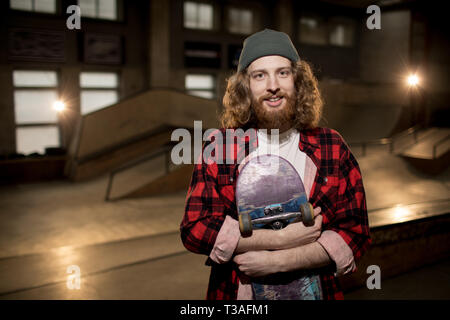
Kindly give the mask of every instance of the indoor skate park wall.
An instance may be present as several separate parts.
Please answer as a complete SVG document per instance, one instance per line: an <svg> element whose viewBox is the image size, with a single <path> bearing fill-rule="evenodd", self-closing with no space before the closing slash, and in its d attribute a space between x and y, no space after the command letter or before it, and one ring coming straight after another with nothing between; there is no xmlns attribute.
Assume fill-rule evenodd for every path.
<svg viewBox="0 0 450 320"><path fill-rule="evenodd" d="M356 60L347 63L347 69L354 68L360 70L356 75L352 73L350 79L344 80L323 79L320 84L325 102L323 120L322 125L337 129L348 143L359 142L389 137L393 134L413 126L411 119L411 95L405 83L405 77L412 71L407 68L410 56L411 14L408 10L383 11L383 27L375 32L362 25L359 31L360 35L359 51Z"/></svg>

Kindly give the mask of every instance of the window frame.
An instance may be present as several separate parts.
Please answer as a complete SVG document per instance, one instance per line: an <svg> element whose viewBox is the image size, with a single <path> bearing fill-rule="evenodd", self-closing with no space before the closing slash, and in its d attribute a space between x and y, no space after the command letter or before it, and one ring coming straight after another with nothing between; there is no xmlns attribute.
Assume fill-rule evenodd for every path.
<svg viewBox="0 0 450 320"><path fill-rule="evenodd" d="M342 48L351 48L355 46L355 37L357 26L355 21L354 20L347 17L337 16L333 16L335 17L330 17L328 20L328 45L331 46ZM350 27L351 29L350 42L351 43L342 45L336 44L331 43L331 36L332 26L336 26L337 25L343 25L345 29L345 27Z"/></svg>
<svg viewBox="0 0 450 320"><path fill-rule="evenodd" d="M80 115L83 116L104 109L106 106L97 109L89 112L83 113L81 102L82 103L81 95L82 97L82 92L95 91L115 91L117 94L117 99L116 104L121 100L121 78L122 80L121 74L119 70L106 70L90 69L88 70L81 70L78 78L80 106ZM115 74L117 77L117 86L108 88L102 87L82 87L81 82L81 75L84 73L100 73Z"/></svg>
<svg viewBox="0 0 450 320"><path fill-rule="evenodd" d="M255 10L251 8L232 4L226 6L225 11L225 21L227 21L226 26L226 31L230 34L240 36L246 36L250 35L255 32L256 28L256 10ZM231 14L230 12L232 9L242 11L249 11L251 14L251 29L249 33L239 32L233 32L229 29L230 25Z"/></svg>
<svg viewBox="0 0 450 320"><path fill-rule="evenodd" d="M56 91L59 99L61 98L61 77L60 70L52 68L35 68L13 67L11 74L13 90L13 97L16 91L26 91L30 90L37 91L47 91L52 90ZM57 82L56 86L48 86L44 87L34 86L16 86L14 83L14 71L30 71L55 72ZM44 127L56 127L58 134L58 147L63 147L63 142L62 129L60 117L57 112L56 122L44 122L26 123L18 124L16 120L15 109L15 100L14 102L14 117L15 147L16 153L19 153L18 147L17 134L17 129L21 128Z"/></svg>
<svg viewBox="0 0 450 320"><path fill-rule="evenodd" d="M25 12L35 14L54 15L60 15L61 11L61 1L54 0L55 6L55 11L53 12L39 11L36 10L35 2L39 0L30 0L32 5L32 9L30 10L20 9L16 8L12 8L11 5L12 0L9 0L8 3L9 7L8 5L9 10L17 12Z"/></svg>
<svg viewBox="0 0 450 320"><path fill-rule="evenodd" d="M194 31L207 32L212 32L217 31L218 27L217 6L215 3L209 1L201 0L184 0L182 3L182 12L183 10L182 19L182 25L184 30ZM211 23L211 27L210 29L202 28L194 27L196 28L191 27L187 27L185 24L185 3L186 3L189 2L193 3L197 5L207 5L211 7L212 11L211 19L212 19ZM198 14L197 16L197 25L198 23Z"/></svg>
<svg viewBox="0 0 450 320"><path fill-rule="evenodd" d="M331 16L323 17L316 14L312 12L303 12L297 19L297 40L299 44L304 45L320 47L352 48L356 47L355 46L357 29L357 23L351 17L339 16ZM302 18L309 18L322 20L325 30L325 43L318 43L306 42L302 39L301 34L301 22L300 22ZM350 36L350 45L342 45L331 43L331 36L332 26L339 24L352 27L352 33Z"/></svg>
<svg viewBox="0 0 450 320"><path fill-rule="evenodd" d="M201 72L193 70L189 71L189 69L185 74L184 80L185 85L184 86L185 93L194 96L206 99L217 99L217 75L213 73L203 72ZM190 76L210 76L212 79L212 87L210 88L205 87L187 88L186 83L187 77ZM205 91L213 93L211 98L207 98L199 95L193 94L191 93L196 92L205 92Z"/></svg>
<svg viewBox="0 0 450 320"><path fill-rule="evenodd" d="M112 22L119 23L124 22L124 9L123 0L115 0L116 2L116 19L111 19L107 18L99 17L99 0L92 0L95 1L95 12L96 12L95 16L83 16L83 12L81 16L82 19L95 20L99 20L103 22ZM81 7L79 3L79 0L76 0L76 4Z"/></svg>

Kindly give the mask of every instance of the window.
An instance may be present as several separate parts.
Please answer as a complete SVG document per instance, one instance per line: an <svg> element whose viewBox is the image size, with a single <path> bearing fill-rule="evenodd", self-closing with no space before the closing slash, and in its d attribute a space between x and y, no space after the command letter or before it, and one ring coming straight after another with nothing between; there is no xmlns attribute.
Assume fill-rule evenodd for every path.
<svg viewBox="0 0 450 320"><path fill-rule="evenodd" d="M81 114L86 114L103 108L116 103L118 100L119 94L118 96L119 79L117 73L105 72L82 72L80 75L81 101Z"/></svg>
<svg viewBox="0 0 450 320"><path fill-rule="evenodd" d="M213 6L209 4L200 3L188 1L184 2L184 27L187 28L194 29L213 30Z"/></svg>
<svg viewBox="0 0 450 320"><path fill-rule="evenodd" d="M299 29L299 37L300 42L308 44L321 45L327 45L327 27L324 20L318 17L308 16L304 16L300 18Z"/></svg>
<svg viewBox="0 0 450 320"><path fill-rule="evenodd" d="M253 31L253 15L251 11L244 9L230 8L228 11L228 26L229 32L239 34L251 34Z"/></svg>
<svg viewBox="0 0 450 320"><path fill-rule="evenodd" d="M53 104L59 100L58 79L56 71L50 71L14 70L13 73L14 97L15 122L16 126L16 151L23 154L38 153L45 153L45 148L50 147L60 147L60 136L59 132L57 111L53 110Z"/></svg>
<svg viewBox="0 0 450 320"><path fill-rule="evenodd" d="M56 0L10 0L10 8L16 10L29 11L47 13L56 13Z"/></svg>
<svg viewBox="0 0 450 320"><path fill-rule="evenodd" d="M111 20L118 20L118 5L117 0L78 0L78 3L81 9L81 13L82 17L96 18L100 19Z"/></svg>
<svg viewBox="0 0 450 320"><path fill-rule="evenodd" d="M346 18L332 18L328 20L311 15L306 15L301 17L299 23L299 41L306 44L321 45L329 45L347 47L353 46L354 40L354 35L355 25L353 21Z"/></svg>
<svg viewBox="0 0 450 320"><path fill-rule="evenodd" d="M27 154L36 153L45 154L45 148L50 147L59 147L60 145L59 130L57 126L35 126L31 127L20 127L16 128L16 147L17 153Z"/></svg>
<svg viewBox="0 0 450 320"><path fill-rule="evenodd" d="M215 98L215 83L214 76L210 75L198 74L188 74L185 78L185 86L187 93L193 95L205 98L211 99Z"/></svg>
<svg viewBox="0 0 450 320"><path fill-rule="evenodd" d="M334 19L330 21L329 44L337 46L349 47L353 45L354 33L355 26L351 20L338 19L334 20Z"/></svg>

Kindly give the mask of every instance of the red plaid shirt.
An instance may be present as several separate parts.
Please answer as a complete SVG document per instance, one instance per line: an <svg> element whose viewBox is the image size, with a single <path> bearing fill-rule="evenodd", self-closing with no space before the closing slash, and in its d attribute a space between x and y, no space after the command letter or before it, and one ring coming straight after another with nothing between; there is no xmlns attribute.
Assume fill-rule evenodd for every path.
<svg viewBox="0 0 450 320"><path fill-rule="evenodd" d="M335 130L324 128L317 128L312 130L300 131L299 149L310 157L318 169L311 191L309 200L314 207L321 207L323 219L322 230L332 230L338 233L351 249L355 260L359 259L367 249L370 243L368 220L365 196L361 174L356 160L341 136ZM237 220L238 216L235 200L235 184L237 179L239 163L227 164L223 160L223 164L207 164L203 163L195 165L186 200L185 214L180 227L182 240L185 247L192 252L209 256L214 246L217 235L227 215ZM208 259L206 264L212 266L207 295L207 299L236 299L239 282L239 271L237 265L232 260L223 264L217 264ZM343 294L339 284L334 274L335 266L331 265L320 270L323 294L325 299L343 299ZM225 149L233 143L236 148L234 155L235 160L242 151L248 152L250 147L256 148L257 143L256 138L245 137L245 143L239 144L237 140L231 141L226 141L225 129L221 129ZM245 150L237 150L241 145L245 146ZM204 148L210 143L206 142Z"/></svg>

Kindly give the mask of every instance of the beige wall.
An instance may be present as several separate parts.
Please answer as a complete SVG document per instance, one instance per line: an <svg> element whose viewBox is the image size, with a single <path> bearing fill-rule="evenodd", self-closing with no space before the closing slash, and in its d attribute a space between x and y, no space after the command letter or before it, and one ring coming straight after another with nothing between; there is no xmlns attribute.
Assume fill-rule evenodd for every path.
<svg viewBox="0 0 450 320"><path fill-rule="evenodd" d="M403 76L408 73L409 59L410 23L410 12L405 10L400 11L394 11L388 12L382 11L381 16L381 30L370 30L363 24L361 32L360 59L361 80L368 82L393 83L397 83L402 80Z"/></svg>
<svg viewBox="0 0 450 320"><path fill-rule="evenodd" d="M149 67L150 80L149 87L169 87L171 83L170 82L170 42L171 38L170 31L170 1L164 0L152 0L150 6L149 39L149 55L150 59L149 63Z"/></svg>

